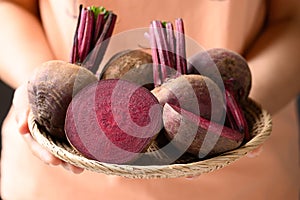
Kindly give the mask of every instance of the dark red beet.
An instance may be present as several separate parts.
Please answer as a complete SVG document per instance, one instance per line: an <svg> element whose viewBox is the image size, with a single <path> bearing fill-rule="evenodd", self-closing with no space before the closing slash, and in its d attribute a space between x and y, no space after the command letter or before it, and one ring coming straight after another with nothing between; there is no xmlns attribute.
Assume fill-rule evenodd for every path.
<svg viewBox="0 0 300 200"><path fill-rule="evenodd" d="M245 138L247 142L250 139L249 132L245 118L241 107L240 102L245 100L248 96L251 88L251 73L248 65L246 60L239 54L230 50L221 48L214 48L207 51L201 52L191 58L189 63L188 68L189 73L199 73L209 77L216 82L219 87L224 91L226 99L227 111L227 121L231 123L227 124L232 128L241 132L245 133L246 137Z"/></svg>
<svg viewBox="0 0 300 200"><path fill-rule="evenodd" d="M162 123L162 114L161 107L155 97L145 88L136 85L130 82L123 80L112 79L108 80L102 80L95 84L90 85L79 92L72 101L68 109L65 124L65 131L70 143L80 152L85 156L102 162L119 164L128 163L138 158L139 154L145 150L155 138L161 129Z"/></svg>
<svg viewBox="0 0 300 200"><path fill-rule="evenodd" d="M237 101L245 100L248 96L251 88L251 78L252 80L250 69L248 65L246 60L239 54L233 51L227 49L219 48L213 48L206 51L201 52L190 59L188 68L189 73L200 74L210 77L213 80L222 88L227 85L231 85Z"/></svg>
<svg viewBox="0 0 300 200"><path fill-rule="evenodd" d="M163 105L167 103L179 106L188 111L201 116L207 119L212 120L216 122L224 120L225 109L225 105L223 95L221 91L217 85L209 78L201 75L196 75L193 74L189 75L182 75L174 79L170 79L161 85L152 90L152 92L157 98L159 102Z"/></svg>
<svg viewBox="0 0 300 200"><path fill-rule="evenodd" d="M173 105L165 104L163 111L163 120L165 129L168 137L173 143L176 147L182 151L181 153L188 152L201 158L208 156L214 155L237 148L243 142L244 134L213 122L205 119L185 110L179 108Z"/></svg>
<svg viewBox="0 0 300 200"><path fill-rule="evenodd" d="M127 50L123 52L120 52L112 57L107 63L104 67L103 73L101 75L100 79L122 79L144 86L149 89L153 89L153 80L152 73L153 75L152 59L151 55L143 51L139 50Z"/></svg>
<svg viewBox="0 0 300 200"><path fill-rule="evenodd" d="M72 99L72 97L84 87L89 84L98 80L90 71L80 66L57 60L52 60L44 63L36 69L27 86L29 103L32 112L36 120L49 134L57 139L64 140L66 139L64 129L64 122L68 106Z"/></svg>

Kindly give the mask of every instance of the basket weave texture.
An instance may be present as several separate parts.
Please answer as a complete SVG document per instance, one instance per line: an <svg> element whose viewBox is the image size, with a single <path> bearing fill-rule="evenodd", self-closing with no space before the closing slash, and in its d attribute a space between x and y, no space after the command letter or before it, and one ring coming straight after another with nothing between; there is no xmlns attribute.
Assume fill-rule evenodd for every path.
<svg viewBox="0 0 300 200"><path fill-rule="evenodd" d="M248 99L244 106L245 113L252 138L251 140L234 150L226 152L217 156L200 161L185 163L162 165L150 165L146 166L134 165L122 165L105 163L85 158L75 150L67 143L63 143L53 139L47 133L40 129L31 112L28 119L29 128L33 137L34 137L36 141L55 156L66 162L81 168L95 172L102 173L109 175L116 175L129 178L172 178L196 176L216 170L224 167L239 159L265 142L271 134L272 126L272 119L270 114L259 106L257 103L250 99Z"/></svg>

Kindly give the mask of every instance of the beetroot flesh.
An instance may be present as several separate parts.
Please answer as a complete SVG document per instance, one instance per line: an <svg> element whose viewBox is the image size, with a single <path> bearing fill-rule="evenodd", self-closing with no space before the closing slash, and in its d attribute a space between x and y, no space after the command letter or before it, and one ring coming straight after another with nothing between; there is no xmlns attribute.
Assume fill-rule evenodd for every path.
<svg viewBox="0 0 300 200"><path fill-rule="evenodd" d="M66 118L65 129L66 134L69 141L73 147L86 157L97 160L102 162L120 164L129 163L137 158L141 152L145 150L155 138L161 129L162 123L162 115L161 108L156 98L145 88L137 86L134 84L124 80L111 79L107 80L102 80L95 84L92 84L82 90L73 99L68 109Z"/></svg>
<svg viewBox="0 0 300 200"><path fill-rule="evenodd" d="M183 153L188 152L201 158L208 156L215 155L227 151L234 149L240 146L244 138L244 134L229 128L205 119L185 110L179 108L173 105L165 104L163 111L163 121L167 136Z"/></svg>

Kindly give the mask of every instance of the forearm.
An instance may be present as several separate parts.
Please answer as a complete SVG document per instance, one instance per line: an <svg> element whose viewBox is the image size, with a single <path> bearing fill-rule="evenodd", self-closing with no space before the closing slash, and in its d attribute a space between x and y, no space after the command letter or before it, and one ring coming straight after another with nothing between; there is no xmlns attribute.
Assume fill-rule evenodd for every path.
<svg viewBox="0 0 300 200"><path fill-rule="evenodd" d="M300 91L300 59L299 55L300 43L300 22L296 20L283 20L283 21L271 24L259 38L250 50L248 54L246 55L253 75L253 84L250 96L257 101L262 104L263 107L273 114L275 113L297 95Z"/></svg>
<svg viewBox="0 0 300 200"><path fill-rule="evenodd" d="M33 69L43 62L54 58L50 48L40 22L38 18L34 14L29 12L16 4L0 1L0 22L1 26L0 39L0 78L9 85L14 88L15 88L25 81L30 75Z"/></svg>

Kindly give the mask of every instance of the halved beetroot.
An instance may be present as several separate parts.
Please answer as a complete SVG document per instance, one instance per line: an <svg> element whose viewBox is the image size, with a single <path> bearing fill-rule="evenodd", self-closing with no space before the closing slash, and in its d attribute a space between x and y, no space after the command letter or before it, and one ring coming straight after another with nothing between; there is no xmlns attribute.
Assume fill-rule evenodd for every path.
<svg viewBox="0 0 300 200"><path fill-rule="evenodd" d="M162 127L162 112L161 107L153 94L148 90L133 83L124 80L111 79L107 80L102 80L94 84L89 85L78 93L72 101L68 109L66 118L65 129L66 134L69 141L73 147L86 157L97 160L102 162L120 164L129 163L139 157L139 153L144 152L157 135Z"/></svg>
<svg viewBox="0 0 300 200"><path fill-rule="evenodd" d="M183 152L188 152L201 158L217 154L234 149L240 146L244 138L244 134L229 128L205 119L185 110L173 105L166 103L163 109L163 121L167 136L177 148Z"/></svg>

